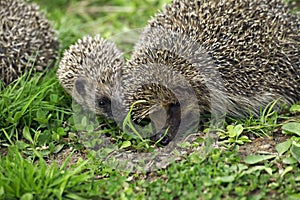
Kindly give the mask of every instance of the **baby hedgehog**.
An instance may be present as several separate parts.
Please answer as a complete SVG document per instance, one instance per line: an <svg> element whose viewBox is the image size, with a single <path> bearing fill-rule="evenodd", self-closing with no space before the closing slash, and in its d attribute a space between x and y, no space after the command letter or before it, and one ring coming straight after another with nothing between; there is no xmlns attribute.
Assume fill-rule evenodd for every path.
<svg viewBox="0 0 300 200"><path fill-rule="evenodd" d="M53 66L55 60L56 60L59 47L55 32L48 21L43 14L41 14L37 5L21 1L22 0L0 0L0 80L3 81L5 85L11 82L25 72L27 67L32 67L33 63L34 65L33 71L41 71L47 67Z"/></svg>
<svg viewBox="0 0 300 200"><path fill-rule="evenodd" d="M126 64L122 54L114 44L101 38L98 34L96 37L87 36L82 39L79 39L76 44L70 46L68 50L65 51L59 65L57 72L58 80L59 78L61 84L68 93L72 96L74 100L85 108L95 112L97 114L112 118L111 105L111 97L115 87L120 78L121 68Z"/></svg>
<svg viewBox="0 0 300 200"><path fill-rule="evenodd" d="M120 97L116 97L127 113L132 103L142 100L133 109L132 117L138 122L152 121L154 126L152 138L156 140L163 138L162 143L166 144L174 138L181 125L185 125L180 133L184 133L190 127L189 120L198 121L192 116L196 116L195 111L201 114L209 112L219 115L225 114L235 117L242 117L252 113L257 116L261 108L267 105L270 101L278 99L283 103L291 104L300 100L300 18L295 14L280 0L174 0L171 4L167 6L152 19L142 34L128 63L127 67L123 69ZM197 102L193 104L191 100L196 95ZM164 136L166 129L169 133ZM195 93L190 91L191 86Z"/></svg>

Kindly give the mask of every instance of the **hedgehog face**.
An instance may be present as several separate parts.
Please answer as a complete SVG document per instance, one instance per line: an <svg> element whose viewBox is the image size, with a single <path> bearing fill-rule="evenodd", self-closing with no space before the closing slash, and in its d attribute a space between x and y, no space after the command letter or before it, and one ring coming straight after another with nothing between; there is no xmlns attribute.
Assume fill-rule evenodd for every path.
<svg viewBox="0 0 300 200"><path fill-rule="evenodd" d="M142 134L144 138L148 138L155 142L159 141L159 144L166 145L174 138L177 133L180 123L181 116L180 103L172 103L163 105L160 101L152 102L145 100L143 104L137 104L133 106L133 112L131 113L131 117L136 126L140 127L139 130L140 134ZM145 108L150 107L149 110Z"/></svg>
<svg viewBox="0 0 300 200"><path fill-rule="evenodd" d="M125 61L121 53L114 44L101 38L98 34L97 36L93 37L88 36L78 40L76 44L70 46L68 50L65 51L62 59L61 59L57 73L58 78L61 84L77 103L99 115L103 115L112 118L111 105L111 97L116 85L119 81L122 70L121 68L125 65Z"/></svg>
<svg viewBox="0 0 300 200"><path fill-rule="evenodd" d="M186 78L172 68L172 65L166 65L159 63L147 63L131 68L126 75L122 76L120 94L120 103L127 113L132 105L133 107L131 118L144 138L149 138L155 142L159 140L161 144L166 145L173 139L180 137L192 130L198 125L199 116L198 101L193 88L186 79ZM147 127L144 128L146 123ZM121 112L116 112L117 114Z"/></svg>
<svg viewBox="0 0 300 200"><path fill-rule="evenodd" d="M164 99L167 101L163 103L160 101L158 96L153 96L158 101L149 101L144 98L146 102L141 105L137 104L133 107L133 112L131 113L131 117L133 121L137 126L141 127L140 132L144 138L150 138L154 142L160 141L159 144L166 145L173 140L177 141L179 139L191 131L195 130L199 122L198 123L199 116L198 118L199 113L197 101L192 102L187 99L179 98L181 99ZM151 127L149 133L149 127L143 132L145 130L142 130L146 125ZM193 100L192 94L186 97L191 97Z"/></svg>
<svg viewBox="0 0 300 200"><path fill-rule="evenodd" d="M102 84L96 86L96 89L94 85L94 84L85 78L77 78L75 82L73 97L79 104L88 109L92 111L96 114L99 115L103 115L109 118L112 118L110 93L106 92L105 92L109 86Z"/></svg>
<svg viewBox="0 0 300 200"><path fill-rule="evenodd" d="M138 124L144 120L151 122L152 130L150 134L150 138L155 141L162 139L160 143L166 145L174 138L178 138L186 134L191 130L196 129L195 125L199 119L199 110L198 103L200 100L207 101L208 94L206 93L207 89L205 85L193 80L199 80L208 73L213 76L210 59L201 45L196 42L195 38L182 33L178 33L164 28L147 27L141 36L140 41L136 44L135 49L126 69L124 71L122 86L124 87L121 93L123 96L121 102L123 102L125 108L128 108L137 101L147 102L138 104L133 109L132 117ZM204 88L203 93L197 97L195 90L196 86ZM204 71L204 75L201 75L200 71Z"/></svg>

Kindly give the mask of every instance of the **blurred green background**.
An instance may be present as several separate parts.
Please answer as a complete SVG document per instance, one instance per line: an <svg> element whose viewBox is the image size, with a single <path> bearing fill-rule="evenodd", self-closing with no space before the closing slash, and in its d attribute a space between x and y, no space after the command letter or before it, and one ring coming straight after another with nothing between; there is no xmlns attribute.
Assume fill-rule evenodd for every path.
<svg viewBox="0 0 300 200"><path fill-rule="evenodd" d="M32 0L35 2L45 11L48 18L53 23L54 27L58 32L62 50L69 46L69 45L85 35L92 35L99 34L105 38L112 38L119 45L121 45L121 49L126 51L130 49L137 38L136 32L140 31L143 27L147 25L147 21L160 9L162 8L164 4L171 2L171 0L148 0L144 1L136 0L81 0L83 1L75 0L55 0L51 1L37 0Z"/></svg>
<svg viewBox="0 0 300 200"><path fill-rule="evenodd" d="M32 2L36 2L46 13L47 17L51 20L55 28L58 32L59 38L61 42L61 50L66 49L69 45L85 35L92 35L99 34L105 38L111 38L117 43L120 48L126 52L130 51L134 43L137 39L139 33L142 28L147 25L147 21L159 10L166 4L171 2L171 0L146 0L142 1L138 0L54 0L50 1L40 0L31 0ZM288 1L296 3L297 7L300 8L300 0L290 0Z"/></svg>

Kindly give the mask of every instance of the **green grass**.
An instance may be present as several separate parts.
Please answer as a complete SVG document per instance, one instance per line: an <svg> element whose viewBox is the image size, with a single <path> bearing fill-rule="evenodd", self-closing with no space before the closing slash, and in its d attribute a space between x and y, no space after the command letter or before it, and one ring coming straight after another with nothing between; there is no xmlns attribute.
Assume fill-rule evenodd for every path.
<svg viewBox="0 0 300 200"><path fill-rule="evenodd" d="M184 156L181 161L174 162L167 169L160 169L152 172L128 173L105 163L96 156L96 150L88 150L84 147L93 147L102 140L86 142L95 135L110 134L117 146L125 149L132 148L142 151L152 151L151 145L137 135L133 136L120 131L115 124L100 118L94 124L82 117L78 122L72 112L72 98L60 87L55 74L57 63L54 68L46 72L34 74L30 76L25 75L11 84L7 87L0 85L0 199L158 199L291 199L300 199L300 127L300 105L294 105L283 114L279 114L272 109L272 103L262 112L260 118L251 117L241 120L234 119L228 120L223 128L215 131L219 136L219 148L207 148L203 151L196 151ZM89 0L85 1L67 0L59 0L51 1L35 0L47 14L57 31L61 46L60 53L71 44L84 35L100 33L104 38L114 38L122 36L117 42L125 52L129 52L132 44L122 43L126 36L121 34L127 31L144 27L148 19L169 0L130 1L120 0ZM257 151L244 154L239 151L247 145L256 145L256 137L284 138L277 142L274 151ZM201 146L206 137L200 137L197 141L183 144L188 148ZM86 133L84 142L79 136L82 132ZM124 127L132 128L129 123L125 121ZM67 149L71 149L71 155L63 151ZM99 125L104 127L100 130L96 130ZM74 159L77 155L83 158ZM206 128L205 132L213 131Z"/></svg>

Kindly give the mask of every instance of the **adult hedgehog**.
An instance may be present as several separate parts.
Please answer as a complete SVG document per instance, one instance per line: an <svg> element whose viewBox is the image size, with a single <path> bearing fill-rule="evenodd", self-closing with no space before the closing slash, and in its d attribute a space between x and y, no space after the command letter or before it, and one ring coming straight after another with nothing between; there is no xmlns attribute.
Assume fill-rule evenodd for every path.
<svg viewBox="0 0 300 200"><path fill-rule="evenodd" d="M148 27L144 30L126 69L123 76L121 92L121 97L116 97L125 110L129 110L130 105L137 101L141 102L134 106L132 116L138 122L143 121L152 121L154 125L153 139L157 140L163 138L162 143L166 144L175 136L176 132L184 133L195 119L196 113L202 114L208 112L218 115L226 114L235 117L247 116L250 112L257 116L261 108L266 106L270 101L278 99L283 103L290 104L300 100L300 24L299 17L295 14L280 0L175 0L150 20ZM198 102L193 104L194 94ZM164 136L166 129L169 133ZM191 87L195 93L190 92ZM184 126L180 132L180 126Z"/></svg>
<svg viewBox="0 0 300 200"><path fill-rule="evenodd" d="M21 0L0 0L0 79L6 84L10 83L18 77L34 64L33 71L41 71L48 67L53 66L55 59L56 61L59 46L56 35L49 22L41 12L40 14L39 7L35 4L25 2Z"/></svg>

